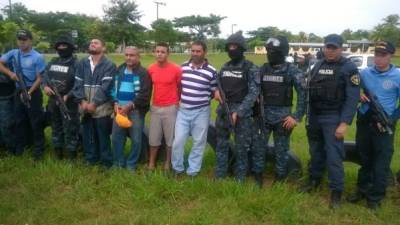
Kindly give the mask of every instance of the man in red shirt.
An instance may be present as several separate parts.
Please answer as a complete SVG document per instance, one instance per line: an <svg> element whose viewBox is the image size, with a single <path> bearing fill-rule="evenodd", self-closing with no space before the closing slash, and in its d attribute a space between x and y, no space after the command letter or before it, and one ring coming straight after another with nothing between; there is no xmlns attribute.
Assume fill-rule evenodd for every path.
<svg viewBox="0 0 400 225"><path fill-rule="evenodd" d="M181 80L182 72L179 66L168 61L169 51L169 46L165 43L159 43L156 45L155 52L156 62L149 67L148 70L149 75L153 83L153 100L150 112L149 142L150 148L150 152L148 168L152 170L155 168L157 155L159 147L164 136L167 148L167 152L164 167L165 170L169 170L171 163L171 147L172 147L174 131L180 93Z"/></svg>

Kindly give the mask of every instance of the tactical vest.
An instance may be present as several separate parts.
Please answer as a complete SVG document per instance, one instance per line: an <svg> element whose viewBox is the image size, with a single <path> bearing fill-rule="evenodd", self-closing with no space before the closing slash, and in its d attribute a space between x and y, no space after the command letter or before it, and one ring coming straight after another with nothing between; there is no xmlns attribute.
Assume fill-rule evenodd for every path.
<svg viewBox="0 0 400 225"><path fill-rule="evenodd" d="M311 104L312 108L318 111L340 111L343 102L345 97L345 83L340 70L343 64L344 63L340 62L331 65L323 62L319 68L315 68L314 72L310 81L310 94Z"/></svg>
<svg viewBox="0 0 400 225"><path fill-rule="evenodd" d="M220 80L225 93L226 98L230 102L236 103L240 103L244 99L248 92L248 88L247 79L248 73L251 66L251 62L245 60L237 65L232 65L228 63L224 65L220 72Z"/></svg>
<svg viewBox="0 0 400 225"><path fill-rule="evenodd" d="M72 57L70 60L62 59L58 58L54 60L50 64L48 70L48 75L49 79L51 79L61 95L65 95L66 94L73 88L75 77L75 64L76 58Z"/></svg>
<svg viewBox="0 0 400 225"><path fill-rule="evenodd" d="M292 106L293 92L293 85L292 80L288 74L289 64L285 64L283 70L279 69L280 70L275 70L269 65L264 65L261 69L260 73L261 79L261 87L265 105L276 106Z"/></svg>

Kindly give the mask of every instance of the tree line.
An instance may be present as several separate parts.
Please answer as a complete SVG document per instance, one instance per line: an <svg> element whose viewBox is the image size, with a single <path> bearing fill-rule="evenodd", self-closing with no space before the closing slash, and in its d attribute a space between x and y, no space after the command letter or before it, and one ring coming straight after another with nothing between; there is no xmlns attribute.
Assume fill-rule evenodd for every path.
<svg viewBox="0 0 400 225"><path fill-rule="evenodd" d="M21 3L13 3L2 8L0 12L0 53L15 47L15 32L20 28L26 28L32 30L34 37L34 45L41 52L51 51L51 43L54 43L57 37L63 34L72 35L80 52L85 50L91 37L100 37L107 41L107 49L112 52L119 47L123 48L128 45L134 45L144 49L151 49L155 42L167 42L176 51L180 52L187 48L187 43L193 40L206 40L212 51L224 51L224 39L217 37L220 33L220 22L227 17L213 14L207 16L193 15L176 18L172 20L160 19L156 20L151 24L151 28L146 28L138 22L143 15L138 11L138 6L134 0L110 0L107 5L103 5L104 17L100 18L81 14L73 14L66 12L39 12L29 9ZM341 34L345 40L355 40L366 39L375 41L385 39L393 42L396 46L400 46L400 16L392 13L385 18L371 30L354 30L346 29ZM282 30L274 26L266 26L247 32L249 49L262 45L269 37L277 35L286 35L290 42L322 42L323 38L313 33L300 32L296 34L286 30Z"/></svg>

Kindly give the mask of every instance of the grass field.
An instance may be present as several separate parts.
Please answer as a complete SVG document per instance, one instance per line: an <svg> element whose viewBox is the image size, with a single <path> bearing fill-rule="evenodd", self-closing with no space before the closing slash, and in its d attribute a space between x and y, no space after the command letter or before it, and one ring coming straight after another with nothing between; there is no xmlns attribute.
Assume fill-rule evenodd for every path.
<svg viewBox="0 0 400 225"><path fill-rule="evenodd" d="M66 225L81 224L117 224L170 224L282 224L359 225L363 224L374 225L400 225L399 209L400 205L400 191L397 185L390 187L382 208L375 212L369 210L364 207L365 203L355 205L344 203L341 209L334 211L327 208L329 193L325 180L323 191L311 194L301 194L296 191L298 183L294 181L280 185L271 185L273 174L270 164L267 169L267 181L262 191L256 188L251 177L245 185L240 185L229 179L222 181L212 181L215 159L214 151L208 147L205 154L203 169L200 175L194 179L184 177L178 180L168 177L160 170L150 174L142 166L134 173L119 169L105 170L101 168L84 166L81 161L74 163L56 161L51 153L47 151L45 161L35 164L28 153L19 158L2 156L0 160L0 225L17 224L41 225L48 224ZM304 123L295 129L292 136L291 147L300 158L304 166L309 158ZM345 163L346 184L346 195L355 187L358 166L351 163ZM395 143L395 152L392 163L392 170L397 172L400 168L399 144L400 139L397 132ZM228 59L225 55L209 54L209 61L218 68ZM189 57L185 55L172 55L171 60L180 64ZM266 56L247 55L249 59L260 65ZM152 55L143 55L142 60L144 66L148 66L153 60ZM117 65L123 61L123 55L109 55ZM354 125L346 136L346 140L354 140ZM50 149L50 130L46 129L47 149ZM396 65L400 65L400 58L395 58ZM186 150L190 149L190 143L187 143Z"/></svg>

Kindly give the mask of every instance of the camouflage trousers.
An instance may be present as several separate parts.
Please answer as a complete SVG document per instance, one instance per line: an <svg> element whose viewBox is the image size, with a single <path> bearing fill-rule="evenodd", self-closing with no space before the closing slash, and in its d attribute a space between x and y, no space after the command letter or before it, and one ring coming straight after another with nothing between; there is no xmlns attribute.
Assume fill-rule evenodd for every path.
<svg viewBox="0 0 400 225"><path fill-rule="evenodd" d="M241 182L244 181L248 168L248 151L250 150L250 146L252 137L252 119L249 117L245 117L243 118L238 118L238 119L234 128L234 140L232 152L235 159L234 170L235 176L237 180ZM229 165L230 135L230 126L229 121L225 113L217 113L216 124L217 144L216 149L216 178L222 178L227 176L228 169Z"/></svg>
<svg viewBox="0 0 400 225"><path fill-rule="evenodd" d="M78 104L70 100L66 102L67 107L69 115L72 119L68 121L66 118L64 118L60 110L60 108L56 103L55 98L49 98L48 109L51 114L52 141L53 147L56 148L66 149L68 152L72 151L76 151L77 146L79 138L79 132L80 124L79 117Z"/></svg>
<svg viewBox="0 0 400 225"><path fill-rule="evenodd" d="M261 173L264 171L265 165L265 158L267 147L267 142L265 138L263 133L261 121L256 117L255 116L252 120L253 125L251 126L252 128L252 138L250 150L250 154L251 158L250 157L251 164L250 168L253 173Z"/></svg>
<svg viewBox="0 0 400 225"><path fill-rule="evenodd" d="M284 122L278 122L280 123L270 124L266 124L265 129L265 139L268 144L268 141L272 133L273 138L275 158L275 174L278 176L282 177L286 177L288 172L287 171L287 165L289 157L288 153L289 149L290 137L292 130L287 130L282 127L283 123Z"/></svg>

